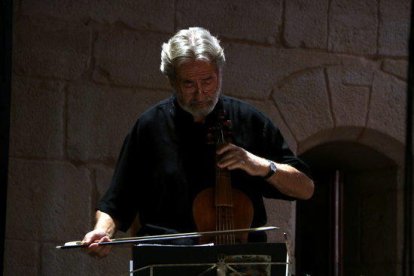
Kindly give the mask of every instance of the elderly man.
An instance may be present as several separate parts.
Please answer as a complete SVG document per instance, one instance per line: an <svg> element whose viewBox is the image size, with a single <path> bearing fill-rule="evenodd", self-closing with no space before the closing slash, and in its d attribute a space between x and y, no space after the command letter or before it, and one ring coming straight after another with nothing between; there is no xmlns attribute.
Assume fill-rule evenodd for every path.
<svg viewBox="0 0 414 276"><path fill-rule="evenodd" d="M147 234L151 234L151 225L181 232L194 231L196 228L192 212L192 206L194 199L199 192L215 184L215 169L218 168L230 171L233 186L244 192L251 201L253 206L252 228L266 224L266 214L262 196L283 199L307 199L312 196L314 188L312 180L307 176L306 167L288 148L280 132L266 116L246 103L221 94L222 77L225 60L224 52L217 39L204 29L196 27L182 30L176 33L162 48L160 69L168 78L173 90L172 97L159 103L142 114L125 139L110 187L99 203L96 215L96 224L94 230L85 235L83 242L89 245L87 252L92 255L102 257L109 253L109 247L98 246L97 242L110 240L117 230L127 231L137 214L143 229L147 229ZM216 148L207 142L208 131L223 115L218 114L225 114L226 119L232 122L232 142L223 144ZM253 237L249 240L265 240L265 237Z"/></svg>

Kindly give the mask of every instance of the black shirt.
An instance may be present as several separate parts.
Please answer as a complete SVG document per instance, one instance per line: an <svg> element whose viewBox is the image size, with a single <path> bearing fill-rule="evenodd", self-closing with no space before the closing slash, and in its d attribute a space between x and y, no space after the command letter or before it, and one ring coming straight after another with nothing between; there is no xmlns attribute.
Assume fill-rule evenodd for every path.
<svg viewBox="0 0 414 276"><path fill-rule="evenodd" d="M191 114L181 109L174 97L164 100L141 115L125 139L110 187L99 203L98 209L108 214L119 222L119 229L123 231L127 230L138 212L142 225L150 224L174 229L180 232L194 231L195 227L192 216L192 203L195 195L207 187L214 186L215 178L215 146L208 143L207 134L211 126L216 122L219 113L224 110L227 118L232 121L232 143L254 154L277 162L290 164L303 172L307 173L307 166L292 154L279 131L266 116L248 104L233 98L221 96L214 110L207 117L204 123L195 123ZM263 197L293 200L280 192L260 177L253 177L241 170L233 170L231 173L232 185L247 194L253 203L254 213L252 228L266 224L266 214L263 201Z"/></svg>

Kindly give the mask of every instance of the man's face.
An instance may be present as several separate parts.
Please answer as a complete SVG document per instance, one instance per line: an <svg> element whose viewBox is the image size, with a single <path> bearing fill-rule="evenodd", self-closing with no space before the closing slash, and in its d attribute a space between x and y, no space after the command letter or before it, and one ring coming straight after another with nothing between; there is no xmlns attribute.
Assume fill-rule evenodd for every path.
<svg viewBox="0 0 414 276"><path fill-rule="evenodd" d="M172 81L172 84L175 89L178 102L183 109L193 115L195 122L202 122L207 115L213 110L218 100L220 94L221 82L218 70L214 64L204 61L197 60L195 61L191 61L181 64L176 70L176 80Z"/></svg>

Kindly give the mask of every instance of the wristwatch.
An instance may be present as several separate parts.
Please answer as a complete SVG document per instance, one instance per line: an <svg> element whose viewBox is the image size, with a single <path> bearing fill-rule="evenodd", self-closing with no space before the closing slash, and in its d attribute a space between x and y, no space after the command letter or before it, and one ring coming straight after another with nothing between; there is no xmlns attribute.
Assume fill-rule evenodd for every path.
<svg viewBox="0 0 414 276"><path fill-rule="evenodd" d="M271 161L268 162L270 162L269 167L269 171L264 177L265 180L267 180L274 175L277 171L277 167L275 162Z"/></svg>

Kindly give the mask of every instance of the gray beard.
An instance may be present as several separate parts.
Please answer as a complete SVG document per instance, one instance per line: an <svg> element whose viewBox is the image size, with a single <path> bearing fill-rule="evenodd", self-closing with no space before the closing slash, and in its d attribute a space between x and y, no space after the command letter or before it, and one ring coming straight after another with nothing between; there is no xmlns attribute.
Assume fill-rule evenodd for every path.
<svg viewBox="0 0 414 276"><path fill-rule="evenodd" d="M190 105L184 105L181 101L180 97L176 94L178 103L182 109L189 113L195 118L204 118L211 113L214 109L217 103L221 93L221 90L219 86L218 90L219 90L215 97L210 99L209 100L209 105L203 108L197 108L196 106L192 106L190 101Z"/></svg>

